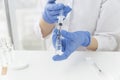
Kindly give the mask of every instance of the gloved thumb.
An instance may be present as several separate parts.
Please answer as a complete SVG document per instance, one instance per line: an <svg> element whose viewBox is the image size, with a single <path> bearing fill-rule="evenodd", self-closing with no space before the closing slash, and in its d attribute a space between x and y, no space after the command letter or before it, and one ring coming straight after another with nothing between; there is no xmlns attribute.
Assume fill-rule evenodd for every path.
<svg viewBox="0 0 120 80"><path fill-rule="evenodd" d="M55 3L56 0L48 0L48 3Z"/></svg>
<svg viewBox="0 0 120 80"><path fill-rule="evenodd" d="M63 30L61 31L61 35L65 38L72 40L74 39L74 37L73 33Z"/></svg>
<svg viewBox="0 0 120 80"><path fill-rule="evenodd" d="M72 10L69 6L65 6L64 11L64 16L68 16L66 15Z"/></svg>
<svg viewBox="0 0 120 80"><path fill-rule="evenodd" d="M58 30L55 28L53 31L52 40L54 48L55 48L57 35Z"/></svg>

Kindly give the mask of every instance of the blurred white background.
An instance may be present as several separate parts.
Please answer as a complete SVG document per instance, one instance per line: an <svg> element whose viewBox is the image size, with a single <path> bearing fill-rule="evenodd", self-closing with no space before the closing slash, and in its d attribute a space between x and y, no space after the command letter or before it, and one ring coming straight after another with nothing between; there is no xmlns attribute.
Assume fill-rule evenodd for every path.
<svg viewBox="0 0 120 80"><path fill-rule="evenodd" d="M47 49L45 47L45 41L38 39L34 32L33 28L35 24L36 19L40 14L38 13L36 9L37 7L40 2L40 0L14 0L14 5L13 5L15 9L15 13L14 11L15 15L16 21L16 28L14 29L17 29L17 34L16 38L18 38L19 49L22 50L43 50ZM7 24L6 21L6 17L4 5L4 0L0 0L0 31L1 29L4 33L8 34Z"/></svg>
<svg viewBox="0 0 120 80"><path fill-rule="evenodd" d="M5 11L4 6L3 0L0 0L0 35L3 35L8 36L9 35L8 30L7 24Z"/></svg>

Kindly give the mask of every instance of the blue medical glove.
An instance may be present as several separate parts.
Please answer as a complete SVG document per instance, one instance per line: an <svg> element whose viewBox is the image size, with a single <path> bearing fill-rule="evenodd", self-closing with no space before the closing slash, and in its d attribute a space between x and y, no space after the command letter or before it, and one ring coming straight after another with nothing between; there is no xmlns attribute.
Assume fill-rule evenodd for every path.
<svg viewBox="0 0 120 80"><path fill-rule="evenodd" d="M80 31L72 32L68 32L64 30L62 30L61 32L62 38L63 36L62 43L62 50L63 54L61 55L55 55L53 58L54 61L58 61L63 60L68 58L71 54L72 53L81 46L86 47L90 44L91 38L90 33L87 31ZM55 46L57 34L57 30L58 31L56 28L53 32L52 40L53 42L54 48Z"/></svg>
<svg viewBox="0 0 120 80"><path fill-rule="evenodd" d="M58 17L60 13L61 10L63 10L63 14L66 18L67 14L71 11L71 8L69 6L65 6L64 4L59 3L55 3L56 0L48 0L48 2L45 7L43 14L43 18L47 23L52 24L57 22L58 21Z"/></svg>

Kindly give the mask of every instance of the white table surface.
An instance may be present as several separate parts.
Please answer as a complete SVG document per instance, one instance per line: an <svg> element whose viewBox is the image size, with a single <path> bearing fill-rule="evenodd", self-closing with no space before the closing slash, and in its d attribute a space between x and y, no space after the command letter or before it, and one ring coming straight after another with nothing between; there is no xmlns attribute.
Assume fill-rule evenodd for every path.
<svg viewBox="0 0 120 80"><path fill-rule="evenodd" d="M26 62L30 65L29 66L27 69L23 70L13 70L10 68L9 68L7 76L8 80L120 80L120 52L76 52L71 55L67 60L61 61L56 62L52 60L52 55L53 57L54 53L53 51L17 51L13 52L16 53L15 55L18 60ZM99 73L95 67L94 67L84 60L85 55L86 56L91 56L103 71L103 73Z"/></svg>

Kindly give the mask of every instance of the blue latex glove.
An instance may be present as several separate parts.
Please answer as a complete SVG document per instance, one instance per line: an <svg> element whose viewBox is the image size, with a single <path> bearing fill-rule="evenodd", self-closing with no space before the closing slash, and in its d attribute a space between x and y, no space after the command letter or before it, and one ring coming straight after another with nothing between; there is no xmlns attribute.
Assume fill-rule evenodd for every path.
<svg viewBox="0 0 120 80"><path fill-rule="evenodd" d="M43 13L43 18L47 23L52 24L57 22L58 21L58 17L60 13L61 10L63 10L63 16L65 16L66 18L67 14L71 11L71 8L68 6L63 5L65 4L57 3L56 5L55 1L57 0L48 0L48 3L47 3Z"/></svg>
<svg viewBox="0 0 120 80"><path fill-rule="evenodd" d="M87 47L90 43L91 39L90 33L86 31L82 31L72 32L68 32L64 30L62 30L61 32L62 38L63 36L62 43L62 50L63 54L61 55L55 55L53 58L54 61L58 61L63 60L68 58L71 54L72 53L81 46ZM55 46L57 34L57 31L59 30L55 29L53 32L52 40L53 42L54 48Z"/></svg>

